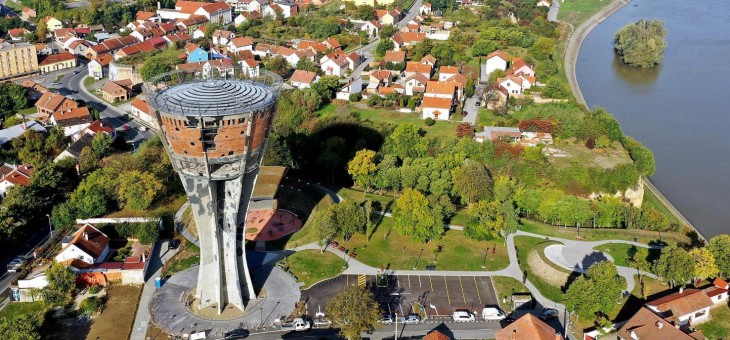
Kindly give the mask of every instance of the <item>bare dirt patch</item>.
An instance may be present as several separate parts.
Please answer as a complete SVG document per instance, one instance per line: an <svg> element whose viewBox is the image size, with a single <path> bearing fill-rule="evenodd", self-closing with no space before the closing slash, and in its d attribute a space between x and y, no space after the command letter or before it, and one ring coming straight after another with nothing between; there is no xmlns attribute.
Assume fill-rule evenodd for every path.
<svg viewBox="0 0 730 340"><path fill-rule="evenodd" d="M106 305L102 313L94 317L88 334L86 339L128 339L131 333L137 308L142 286L122 285L111 285L108 289Z"/></svg>
<svg viewBox="0 0 730 340"><path fill-rule="evenodd" d="M561 167L570 167L575 162L579 163L584 166L597 168L610 169L622 164L630 164L632 161L627 151L617 142L613 142L609 147L602 149L589 149L583 144L574 142L573 140L567 140L556 144L549 147L561 150L568 155L563 157L553 156L547 156L548 160L555 165Z"/></svg>
<svg viewBox="0 0 730 340"><path fill-rule="evenodd" d="M533 250L528 254L527 263L535 275L539 276L542 280L551 285L558 287L562 287L568 282L569 274L560 271L554 268L543 260L538 253L537 250Z"/></svg>

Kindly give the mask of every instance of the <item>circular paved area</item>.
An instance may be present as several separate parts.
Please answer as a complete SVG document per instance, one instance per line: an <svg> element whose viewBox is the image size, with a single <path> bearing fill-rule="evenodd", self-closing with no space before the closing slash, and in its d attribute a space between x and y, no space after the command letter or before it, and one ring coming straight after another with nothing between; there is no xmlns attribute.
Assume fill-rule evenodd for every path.
<svg viewBox="0 0 730 340"><path fill-rule="evenodd" d="M588 248L583 248L571 247L560 244L555 244L546 247L544 251L547 258L558 265L569 270L584 273L592 265L599 262L608 260L613 262L613 260L605 253Z"/></svg>
<svg viewBox="0 0 730 340"><path fill-rule="evenodd" d="M188 334L205 330L209 336L219 336L229 331L240 328L252 330L273 325L274 320L283 316L288 316L294 308L295 303L300 300L301 294L298 286L292 277L276 267L266 266L253 272L255 291L261 291L262 286L266 296L249 302L243 317L229 320L213 320L205 319L193 314L184 304L184 296L193 290L197 282L198 266L189 269L174 275L164 282L161 288L156 291L149 306L153 321L161 329L172 336L184 336Z"/></svg>

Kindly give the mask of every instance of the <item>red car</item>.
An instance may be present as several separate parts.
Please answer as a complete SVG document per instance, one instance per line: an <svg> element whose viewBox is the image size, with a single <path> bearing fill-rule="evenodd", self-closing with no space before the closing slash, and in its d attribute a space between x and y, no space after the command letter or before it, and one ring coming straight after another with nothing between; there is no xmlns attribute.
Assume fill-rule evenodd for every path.
<svg viewBox="0 0 730 340"><path fill-rule="evenodd" d="M125 124L122 126L122 130L126 131L130 130L130 126L126 124Z"/></svg>

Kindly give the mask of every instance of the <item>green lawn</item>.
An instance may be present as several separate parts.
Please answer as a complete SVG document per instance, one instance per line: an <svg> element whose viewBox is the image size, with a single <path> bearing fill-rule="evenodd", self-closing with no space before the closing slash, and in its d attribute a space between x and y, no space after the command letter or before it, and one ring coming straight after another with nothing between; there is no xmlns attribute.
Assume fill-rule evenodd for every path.
<svg viewBox="0 0 730 340"><path fill-rule="evenodd" d="M463 209L456 212L454 216L452 218L450 222L450 224L455 225L464 226L469 222L470 218L468 214L468 210L467 209Z"/></svg>
<svg viewBox="0 0 730 340"><path fill-rule="evenodd" d="M564 21L574 25L576 27L606 6L610 4L613 0L566 0L561 2L558 17L560 21Z"/></svg>
<svg viewBox="0 0 730 340"><path fill-rule="evenodd" d="M519 229L528 232L568 239L578 239L586 241L613 240L626 240L633 241L635 237L638 242L648 244L651 242L661 240L670 244L681 243L690 243L690 239L686 236L681 234L669 232L660 232L644 230L628 229L605 229L597 228L595 229L586 227L581 229L579 234L575 227L557 227L532 220L522 219L523 226Z"/></svg>
<svg viewBox="0 0 730 340"><path fill-rule="evenodd" d="M511 313L511 302L510 298L513 293L529 293L529 289L523 285L520 281L510 277L496 276L491 278L498 298L501 309L507 313ZM505 296L506 298L506 303L502 301Z"/></svg>
<svg viewBox="0 0 730 340"><path fill-rule="evenodd" d="M494 111L484 108L480 108L478 113L477 120L477 132L479 132L483 126L499 126L507 120L503 117L495 114Z"/></svg>
<svg viewBox="0 0 730 340"><path fill-rule="evenodd" d="M163 276L171 275L178 272L183 271L199 264L200 260L200 249L192 243L183 240L180 251L174 256L172 260L167 263L163 269Z"/></svg>
<svg viewBox="0 0 730 340"><path fill-rule="evenodd" d="M382 122L396 124L412 124L422 129L428 137L435 138L440 138L455 137L456 127L462 120L452 121L438 121L432 126L426 126L419 113L403 113L394 111L389 109L371 108L362 108L349 104L345 104L348 105L345 109L340 109L340 112L348 112L359 117L364 120L369 120L375 122ZM331 103L317 111L317 116L322 117L335 116L338 112L338 104Z"/></svg>
<svg viewBox="0 0 730 340"><path fill-rule="evenodd" d="M727 339L730 335L730 309L727 304L711 309L711 320L702 324L696 326L697 329L701 330L707 339Z"/></svg>
<svg viewBox="0 0 730 340"><path fill-rule="evenodd" d="M294 253L283 261L288 270L296 276L300 282L304 282L305 285L301 288L305 289L318 282L325 279L335 277L341 273L346 263L343 259L329 252L320 253L318 250L307 250Z"/></svg>
<svg viewBox="0 0 730 340"><path fill-rule="evenodd" d="M347 241L338 240L342 245L357 255L357 260L374 267L379 268L410 270L415 266L419 270L424 270L427 265L435 265L437 270L469 270L473 271L486 270L492 271L505 268L509 261L504 243L500 240L492 241L478 241L467 238L462 231L446 231L442 238L425 243L412 242L409 238L400 235L397 230L393 230L393 218L384 218L368 242L362 234L357 234ZM490 248L485 264L485 269L481 268L486 248ZM439 245L443 248L440 253L434 252ZM495 253L491 252L494 247Z"/></svg>
<svg viewBox="0 0 730 340"><path fill-rule="evenodd" d="M527 257L531 251L537 251L546 263L550 263L551 262L544 259L544 248L558 242L546 241L543 239L524 236L516 236L514 239L516 249L518 250L518 257L520 261L520 267L522 270L527 272L527 277L530 282L535 285L540 292L547 298L556 302L561 302L563 299L563 294L560 287L553 286L540 278L527 263Z"/></svg>
<svg viewBox="0 0 730 340"><path fill-rule="evenodd" d="M45 318L45 313L49 310L50 306L43 301L38 301L34 302L10 302L0 313L0 320L12 320L22 315L29 315L33 317L37 320L39 326L43 325Z"/></svg>
<svg viewBox="0 0 730 340"><path fill-rule="evenodd" d="M34 106L24 109L18 111L18 113L24 115L33 114L38 112L38 109Z"/></svg>
<svg viewBox="0 0 730 340"><path fill-rule="evenodd" d="M608 254L614 259L614 263L618 266L633 267L630 263L629 251L633 246L628 244L614 243L610 243L612 244L607 244L596 247L594 249ZM660 250L656 249L649 249L649 257L648 259L649 263L658 258L660 254Z"/></svg>
<svg viewBox="0 0 730 340"><path fill-rule="evenodd" d="M290 249L299 246L317 241L317 236L314 229L310 223L317 209L323 209L333 204L331 198L327 195L320 192L319 190L312 186L301 186L302 193L306 194L309 192L310 197L320 197L319 201L316 204L315 209L311 211L311 213L306 221L303 221L304 224L302 228L287 239L281 242L286 244L282 246Z"/></svg>
<svg viewBox="0 0 730 340"><path fill-rule="evenodd" d="M92 77L88 77L84 78L84 86L88 88L90 86L97 82L97 80Z"/></svg>
<svg viewBox="0 0 730 340"><path fill-rule="evenodd" d="M392 204L395 199L391 196L386 196L373 194L348 188L341 188L338 190L336 190L337 194L347 200L351 200L360 203L362 203L369 199L375 202L379 203L381 210L388 211L392 208Z"/></svg>
<svg viewBox="0 0 730 340"><path fill-rule="evenodd" d="M649 189L645 187L644 189L644 193L642 206L651 207L655 209L665 216L669 221L671 223L676 223L682 225L680 222L669 210Z"/></svg>

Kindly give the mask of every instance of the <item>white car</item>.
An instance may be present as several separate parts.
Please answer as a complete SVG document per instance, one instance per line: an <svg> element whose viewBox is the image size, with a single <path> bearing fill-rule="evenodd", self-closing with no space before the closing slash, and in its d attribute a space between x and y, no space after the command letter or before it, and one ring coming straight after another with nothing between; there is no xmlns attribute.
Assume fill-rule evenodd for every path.
<svg viewBox="0 0 730 340"><path fill-rule="evenodd" d="M506 318L506 314L498 308L494 307L485 307L482 312L482 315L483 319L488 320L496 320L500 321Z"/></svg>
<svg viewBox="0 0 730 340"><path fill-rule="evenodd" d="M401 323L404 324L416 324L420 323L421 319L420 316L413 314L411 314L401 318Z"/></svg>
<svg viewBox="0 0 730 340"><path fill-rule="evenodd" d="M452 314L453 321L458 322L471 322L475 321L475 316L471 313L469 311L461 310L457 310Z"/></svg>

